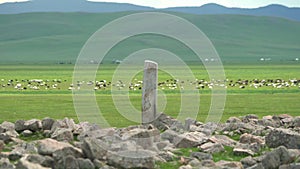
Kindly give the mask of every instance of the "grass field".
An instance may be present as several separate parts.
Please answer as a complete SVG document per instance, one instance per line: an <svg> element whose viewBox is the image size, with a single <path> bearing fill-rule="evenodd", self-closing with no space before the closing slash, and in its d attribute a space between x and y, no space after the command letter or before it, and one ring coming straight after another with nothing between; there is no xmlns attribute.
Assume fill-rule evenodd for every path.
<svg viewBox="0 0 300 169"><path fill-rule="evenodd" d="M77 119L72 100L72 92L66 89L49 91L18 91L14 89L0 88L0 98L1 102L0 111L0 122L5 121L14 121L18 119L26 119L50 117L60 119L66 117ZM264 88L258 89L248 88L244 89L234 88L228 88L226 104L222 120L223 121L232 116L240 116L248 114L256 114L261 117L265 115L281 114L286 113L295 116L299 115L300 106L299 102L300 98L300 88L280 89ZM46 65L42 66L26 65L2 65L0 68L0 79L61 79L66 80L65 85L69 85L72 81L73 65ZM282 78L287 80L291 78L300 79L299 73L300 69L299 65L227 65L225 68L227 78L235 80L240 79L271 79ZM102 114L112 126L121 127L127 126L134 123L121 116L116 109L109 91L96 91L96 98ZM167 101L167 105L164 112L171 116L176 117L180 109L180 93L175 91L166 90ZM210 107L211 94L209 89L200 91L200 108L198 116L198 120L205 121ZM110 80L117 65L100 65L101 69L98 73L97 79L103 79ZM198 79L208 79L207 74L202 66L197 66L193 65L191 68ZM139 110L141 102L141 91L137 91L130 94L130 98L133 105ZM159 75L159 81L170 78L166 73ZM136 77L141 78L141 74Z"/></svg>

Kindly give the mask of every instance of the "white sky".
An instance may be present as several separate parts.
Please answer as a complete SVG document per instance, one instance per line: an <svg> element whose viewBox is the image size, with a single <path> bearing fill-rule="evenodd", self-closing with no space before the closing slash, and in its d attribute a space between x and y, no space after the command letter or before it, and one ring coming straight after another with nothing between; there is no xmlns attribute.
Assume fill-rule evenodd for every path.
<svg viewBox="0 0 300 169"><path fill-rule="evenodd" d="M233 7L250 8L254 8L264 6L271 4L281 4L290 7L300 7L300 0L89 0L91 1L110 2L129 3L138 5L147 6L158 8L174 7L181 6L200 6L204 4L211 3L217 3L227 7ZM25 1L27 0L0 0L0 3L8 2Z"/></svg>

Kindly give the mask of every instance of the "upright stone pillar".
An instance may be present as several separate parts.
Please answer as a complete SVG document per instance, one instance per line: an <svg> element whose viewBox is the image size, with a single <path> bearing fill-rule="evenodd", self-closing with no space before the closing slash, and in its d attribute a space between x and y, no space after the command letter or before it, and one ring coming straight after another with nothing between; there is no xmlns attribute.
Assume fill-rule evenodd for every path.
<svg viewBox="0 0 300 169"><path fill-rule="evenodd" d="M158 67L157 63L147 60L145 61L144 70L143 84L142 103L142 122L143 124L147 124L150 123L156 119L156 112L157 106L156 108L157 102L157 87Z"/></svg>

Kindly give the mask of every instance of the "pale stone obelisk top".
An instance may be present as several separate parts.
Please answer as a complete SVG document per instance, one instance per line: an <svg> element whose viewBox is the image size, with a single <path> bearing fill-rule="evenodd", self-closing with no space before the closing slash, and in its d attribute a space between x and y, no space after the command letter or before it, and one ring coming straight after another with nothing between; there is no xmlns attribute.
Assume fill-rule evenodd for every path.
<svg viewBox="0 0 300 169"><path fill-rule="evenodd" d="M143 87L142 102L142 122L143 124L147 124L153 122L156 118L157 92L158 64L155 62L147 60L145 60L144 69Z"/></svg>

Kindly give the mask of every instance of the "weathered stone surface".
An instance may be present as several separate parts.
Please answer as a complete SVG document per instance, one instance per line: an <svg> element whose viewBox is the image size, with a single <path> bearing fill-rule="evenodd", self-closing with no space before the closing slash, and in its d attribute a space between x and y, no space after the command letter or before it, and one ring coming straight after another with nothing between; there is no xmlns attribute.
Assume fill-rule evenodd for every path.
<svg viewBox="0 0 300 169"><path fill-rule="evenodd" d="M257 143L263 145L265 144L265 142L263 138L263 137L251 135L251 134L246 133L240 136L240 140L239 142L244 144L248 144Z"/></svg>
<svg viewBox="0 0 300 169"><path fill-rule="evenodd" d="M162 113L160 114L159 114L156 120L151 123L152 124L157 128L160 130L164 131L170 129L171 127L172 125L173 127L175 122L176 124L177 120L171 117L166 115L167 114Z"/></svg>
<svg viewBox="0 0 300 169"><path fill-rule="evenodd" d="M25 124L25 120L20 120L16 121L15 125L15 129L17 132L21 132L25 130L26 130L26 126L23 124Z"/></svg>
<svg viewBox="0 0 300 169"><path fill-rule="evenodd" d="M29 130L25 130L20 134L23 135L25 137L31 136L33 133L33 132Z"/></svg>
<svg viewBox="0 0 300 169"><path fill-rule="evenodd" d="M158 64L152 61L147 60L145 61L144 70L143 86L142 101L142 123L145 124L152 123L157 117L157 99L157 87L158 69Z"/></svg>
<svg viewBox="0 0 300 169"><path fill-rule="evenodd" d="M102 160L106 159L106 156L109 149L109 145L106 143L98 139L92 138L85 138L82 145L82 150L86 157L87 157L92 160L97 159Z"/></svg>
<svg viewBox="0 0 300 169"><path fill-rule="evenodd" d="M281 165L279 168L280 169L299 169L300 167L300 163L292 163L290 164Z"/></svg>
<svg viewBox="0 0 300 169"><path fill-rule="evenodd" d="M52 155L53 153L54 152L58 150L62 149L66 147L72 147L72 145L68 143L63 142L59 142L53 139L48 138L46 139L37 141L37 143L38 153L42 155Z"/></svg>
<svg viewBox="0 0 300 169"><path fill-rule="evenodd" d="M0 158L0 169L15 169L15 166L12 164L10 162L8 158Z"/></svg>
<svg viewBox="0 0 300 169"><path fill-rule="evenodd" d="M190 156L191 157L196 158L201 161L206 160L212 160L213 159L212 155L208 153L198 152L192 152Z"/></svg>
<svg viewBox="0 0 300 169"><path fill-rule="evenodd" d="M71 130L72 129L62 128L57 128L51 136L52 139L55 139L59 141L65 141L70 142L74 139L73 134Z"/></svg>
<svg viewBox="0 0 300 169"><path fill-rule="evenodd" d="M0 140L0 153L1 153L5 146L5 145L4 141Z"/></svg>
<svg viewBox="0 0 300 169"><path fill-rule="evenodd" d="M3 133L7 131L14 131L15 129L15 124L10 122L4 121L0 126L0 133Z"/></svg>
<svg viewBox="0 0 300 169"><path fill-rule="evenodd" d="M262 164L265 169L272 169L277 168L282 165L285 164L291 163L294 159L290 156L289 151L283 146L281 146L266 154L264 158L262 160Z"/></svg>
<svg viewBox="0 0 300 169"><path fill-rule="evenodd" d="M190 133L185 133L181 134L176 137L175 137L174 141L174 145L179 148L189 148L196 147L201 144L207 141L208 139L205 134L198 132L188 132Z"/></svg>
<svg viewBox="0 0 300 169"><path fill-rule="evenodd" d="M296 132L294 132L288 129L279 129L279 128L271 131L266 137L266 143L269 147L273 148L278 147L282 145L290 149L300 149L300 134Z"/></svg>
<svg viewBox="0 0 300 169"><path fill-rule="evenodd" d="M171 143L175 143L174 142L175 137L179 134L178 133L172 130L169 129L167 130L162 133L161 132L161 137L163 140L167 140Z"/></svg>
<svg viewBox="0 0 300 169"><path fill-rule="evenodd" d="M256 165L257 162L250 156L246 157L241 160L241 162L244 168L248 168L252 166Z"/></svg>
<svg viewBox="0 0 300 169"><path fill-rule="evenodd" d="M206 143L200 146L201 150L204 150L202 151L209 153L213 153L211 154L221 152L225 150L223 146L221 145L223 144L215 143L207 142L209 143Z"/></svg>
<svg viewBox="0 0 300 169"><path fill-rule="evenodd" d="M76 158L75 157L71 155L67 155L64 159L64 168L67 169L80 169L79 166L79 165Z"/></svg>
<svg viewBox="0 0 300 169"><path fill-rule="evenodd" d="M83 156L82 150L75 147L65 147L61 149L59 149L53 152L53 155L52 155L54 159L58 161L58 160L62 159L67 156L70 155L71 155L76 158L84 157Z"/></svg>
<svg viewBox="0 0 300 169"><path fill-rule="evenodd" d="M84 129L88 131L83 131L79 134L78 138L81 142L84 138L89 137L93 137L99 139L100 139L106 136L112 136L114 135L116 131L115 132L115 128L108 128L104 129L95 129L91 131L90 131L86 129Z"/></svg>
<svg viewBox="0 0 300 169"><path fill-rule="evenodd" d="M53 123L54 125L55 120L50 118L44 118L41 123L42 123L42 129L45 130L51 130Z"/></svg>
<svg viewBox="0 0 300 169"><path fill-rule="evenodd" d="M24 158L23 158L21 159L20 159L16 166L16 168L21 169L49 169L51 168L42 167L42 166L38 164L32 163L28 161Z"/></svg>
<svg viewBox="0 0 300 169"><path fill-rule="evenodd" d="M247 155L253 156L255 154L252 150L248 149L238 148L234 148L233 151L234 155L240 156Z"/></svg>
<svg viewBox="0 0 300 169"><path fill-rule="evenodd" d="M26 156L26 160L32 163L33 163L39 164L44 167L53 168L54 164L54 160L49 156L44 156L37 154L28 154L30 155Z"/></svg>
<svg viewBox="0 0 300 169"><path fill-rule="evenodd" d="M209 141L216 143L222 144L224 146L230 146L232 147L237 144L237 141L234 140L225 135L215 135L211 137L210 136Z"/></svg>
<svg viewBox="0 0 300 169"><path fill-rule="evenodd" d="M224 168L243 169L243 167L241 163L239 162L234 162L224 161L222 160L218 162L217 161L216 166L219 167Z"/></svg>
<svg viewBox="0 0 300 169"><path fill-rule="evenodd" d="M108 163L118 168L150 168L148 169L154 168L155 164L154 158L154 154L150 151L142 150L138 151L122 151L117 153L109 152L107 157L108 159Z"/></svg>
<svg viewBox="0 0 300 169"><path fill-rule="evenodd" d="M78 158L77 160L79 168L82 169L94 169L95 167L91 160L89 159Z"/></svg>

